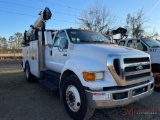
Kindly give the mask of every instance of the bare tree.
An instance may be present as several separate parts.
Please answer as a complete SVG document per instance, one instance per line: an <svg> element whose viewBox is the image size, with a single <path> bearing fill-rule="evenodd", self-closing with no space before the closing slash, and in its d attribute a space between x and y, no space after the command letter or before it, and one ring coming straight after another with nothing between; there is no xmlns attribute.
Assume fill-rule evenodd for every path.
<svg viewBox="0 0 160 120"><path fill-rule="evenodd" d="M151 34L151 38L156 39L158 39L158 35L159 35L155 28L154 28L152 33Z"/></svg>
<svg viewBox="0 0 160 120"><path fill-rule="evenodd" d="M16 45L16 49L21 49L21 42L23 41L23 37L22 33L17 32L17 33L14 34L14 37Z"/></svg>
<svg viewBox="0 0 160 120"><path fill-rule="evenodd" d="M2 49L2 37L0 37L0 49Z"/></svg>
<svg viewBox="0 0 160 120"><path fill-rule="evenodd" d="M95 30L99 32L102 32L106 30L107 31L111 26L114 22L115 19L114 18L110 13L109 10L107 10L106 6L101 5L98 1L95 4L95 5L90 6L90 7L83 11L82 10L81 17L82 18L77 18L81 21L82 27L86 27L92 30Z"/></svg>
<svg viewBox="0 0 160 120"><path fill-rule="evenodd" d="M16 33L12 36L9 37L8 41L8 45L9 47L7 48L14 50L11 52L20 52L21 50L21 43L23 40L23 34L18 32Z"/></svg>
<svg viewBox="0 0 160 120"><path fill-rule="evenodd" d="M7 39L4 37L0 37L0 50L1 48L2 52L6 52L4 51L6 50L8 45L7 44Z"/></svg>
<svg viewBox="0 0 160 120"><path fill-rule="evenodd" d="M143 32L144 32L144 28L143 27L144 23L148 21L146 16L145 15L144 11L145 10L141 9L139 10L138 10L136 14L131 15L130 12L127 16L126 22L127 24L127 28L129 32L127 33L129 33L134 37L138 37L142 36Z"/></svg>
<svg viewBox="0 0 160 120"><path fill-rule="evenodd" d="M9 49L14 49L14 37L12 36L10 36L8 40L8 43Z"/></svg>
<svg viewBox="0 0 160 120"><path fill-rule="evenodd" d="M156 29L155 28L151 31L149 31L145 32L145 35L144 36L148 38L157 39L158 39L159 35Z"/></svg>

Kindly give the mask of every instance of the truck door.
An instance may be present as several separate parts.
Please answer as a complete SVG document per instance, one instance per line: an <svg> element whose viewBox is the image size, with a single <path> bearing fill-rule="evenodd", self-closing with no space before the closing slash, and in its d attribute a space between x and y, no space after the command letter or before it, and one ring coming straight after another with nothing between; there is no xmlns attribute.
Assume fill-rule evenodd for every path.
<svg viewBox="0 0 160 120"><path fill-rule="evenodd" d="M45 31L45 39L47 43L45 47L45 65L48 69L50 65L51 67L51 64L53 61L52 51L53 47L53 40L54 34L51 33L51 31Z"/></svg>
<svg viewBox="0 0 160 120"><path fill-rule="evenodd" d="M52 52L53 59L52 66L54 68L50 68L52 69L56 72L60 73L65 63L68 58L68 53L67 55L68 47L68 42L65 31L60 31L62 32L57 33L54 39L53 47Z"/></svg>

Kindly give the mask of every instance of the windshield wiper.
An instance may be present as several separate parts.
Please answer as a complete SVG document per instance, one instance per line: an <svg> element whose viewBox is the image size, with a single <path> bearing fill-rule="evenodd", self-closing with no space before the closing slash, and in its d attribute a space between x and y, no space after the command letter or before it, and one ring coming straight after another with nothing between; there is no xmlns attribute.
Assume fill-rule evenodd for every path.
<svg viewBox="0 0 160 120"><path fill-rule="evenodd" d="M92 43L93 41L81 40L79 41L81 42L85 42Z"/></svg>
<svg viewBox="0 0 160 120"><path fill-rule="evenodd" d="M92 41L98 43L103 43L105 41Z"/></svg>
<svg viewBox="0 0 160 120"><path fill-rule="evenodd" d="M153 48L160 47L160 46L155 46L157 45L153 46L151 47Z"/></svg>
<svg viewBox="0 0 160 120"><path fill-rule="evenodd" d="M102 41L92 41L95 43L104 43L108 44L108 42Z"/></svg>
<svg viewBox="0 0 160 120"><path fill-rule="evenodd" d="M80 42L89 43L103 43L110 44L108 42L102 41L92 41L84 40L80 40Z"/></svg>

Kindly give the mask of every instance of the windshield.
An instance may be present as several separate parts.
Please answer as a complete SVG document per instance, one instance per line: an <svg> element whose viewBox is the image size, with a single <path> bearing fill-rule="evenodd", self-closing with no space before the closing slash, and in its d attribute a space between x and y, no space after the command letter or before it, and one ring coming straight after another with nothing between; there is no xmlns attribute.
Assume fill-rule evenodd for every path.
<svg viewBox="0 0 160 120"><path fill-rule="evenodd" d="M156 47L160 47L160 42L159 42L155 40L146 38L142 38L142 39L148 46L153 48Z"/></svg>
<svg viewBox="0 0 160 120"><path fill-rule="evenodd" d="M100 33L87 30L80 30L74 29L71 29L67 30L68 35L72 43L109 43L109 40L106 38L101 34Z"/></svg>

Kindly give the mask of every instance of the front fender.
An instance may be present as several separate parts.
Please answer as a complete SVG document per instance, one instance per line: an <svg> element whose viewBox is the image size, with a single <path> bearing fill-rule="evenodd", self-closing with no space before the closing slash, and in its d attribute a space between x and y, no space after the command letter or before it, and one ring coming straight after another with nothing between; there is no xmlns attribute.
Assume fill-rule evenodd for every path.
<svg viewBox="0 0 160 120"><path fill-rule="evenodd" d="M74 72L80 80L83 86L90 87L88 88L95 89L102 89L104 87L117 86L117 85L109 71L107 67L107 63L103 63L89 58L87 57L75 57L73 58L68 60L65 64L63 69L61 73L61 76L66 70L70 70ZM82 72L83 73L85 71L90 72L94 71L92 72L104 71L105 73L105 78L106 79L97 81L93 82L88 82L84 80Z"/></svg>

